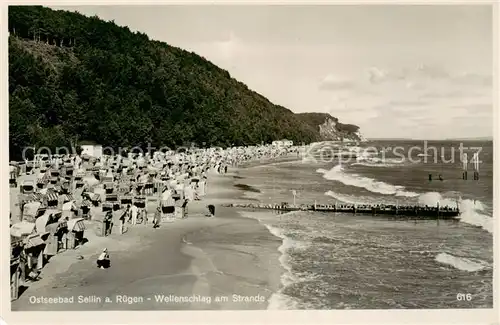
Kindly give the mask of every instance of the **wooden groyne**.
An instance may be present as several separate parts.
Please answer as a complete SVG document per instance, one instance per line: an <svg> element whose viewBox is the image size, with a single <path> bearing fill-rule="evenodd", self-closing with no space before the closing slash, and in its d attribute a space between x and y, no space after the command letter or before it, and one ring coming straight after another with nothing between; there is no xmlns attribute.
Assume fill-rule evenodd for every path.
<svg viewBox="0 0 500 325"><path fill-rule="evenodd" d="M261 209L272 210L281 212L304 211L331 212L372 215L385 215L397 217L408 217L416 219L454 219L458 217L460 213L459 209L446 206L442 207L436 206L423 206L379 205L348 205L344 204L340 205L336 204L334 205L314 204L308 205L304 204L300 205L292 205L285 202L279 204L258 204L254 203L242 204L228 204L223 206L251 209Z"/></svg>

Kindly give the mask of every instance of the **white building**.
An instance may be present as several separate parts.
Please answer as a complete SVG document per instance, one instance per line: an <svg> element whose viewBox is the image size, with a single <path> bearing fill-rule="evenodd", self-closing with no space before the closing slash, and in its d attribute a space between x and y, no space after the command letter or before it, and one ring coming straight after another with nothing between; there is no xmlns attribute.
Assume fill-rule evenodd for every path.
<svg viewBox="0 0 500 325"><path fill-rule="evenodd" d="M100 158L103 154L103 150L102 145L92 145L88 144L90 145L82 145L80 146L82 150L81 155L85 155L84 154L88 155L92 157Z"/></svg>
<svg viewBox="0 0 500 325"><path fill-rule="evenodd" d="M272 146L281 147L289 147L293 146L293 141L284 139L285 140L277 140L272 142Z"/></svg>

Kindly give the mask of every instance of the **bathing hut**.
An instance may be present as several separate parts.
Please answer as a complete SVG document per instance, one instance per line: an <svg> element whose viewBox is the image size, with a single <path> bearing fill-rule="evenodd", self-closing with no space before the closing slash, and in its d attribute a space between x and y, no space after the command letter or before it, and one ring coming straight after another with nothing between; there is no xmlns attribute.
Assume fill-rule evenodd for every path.
<svg viewBox="0 0 500 325"><path fill-rule="evenodd" d="M87 192L86 192L84 196L85 197L91 202L93 206L98 207L101 202L101 196L99 193Z"/></svg>
<svg viewBox="0 0 500 325"><path fill-rule="evenodd" d="M104 213L100 213L93 217L93 221L94 221L96 225L95 230L96 235L100 237L104 237L110 234L111 234L113 226L113 214L109 215L106 210L106 212ZM108 210L111 211L113 210Z"/></svg>
<svg viewBox="0 0 500 325"><path fill-rule="evenodd" d="M69 249L73 249L77 247L79 245L83 243L84 236L84 232L86 228L84 223L84 219L82 218L75 218L67 221L67 226L68 232L66 237L67 239L67 248Z"/></svg>
<svg viewBox="0 0 500 325"><path fill-rule="evenodd" d="M21 185L21 193L26 194L30 194L34 192L35 188L34 181L30 180L25 180Z"/></svg>
<svg viewBox="0 0 500 325"><path fill-rule="evenodd" d="M120 196L120 202L121 206L125 206L133 204L133 195L128 194L124 194Z"/></svg>
<svg viewBox="0 0 500 325"><path fill-rule="evenodd" d="M104 202L102 205L102 212L113 211L114 209L114 204L110 202Z"/></svg>
<svg viewBox="0 0 500 325"><path fill-rule="evenodd" d="M78 169L75 173L75 175L74 180L77 181L82 181L85 176L85 171L82 169Z"/></svg>
<svg viewBox="0 0 500 325"><path fill-rule="evenodd" d="M77 216L78 210L74 200L70 200L72 201L68 201L62 204L62 217L65 219L73 219Z"/></svg>
<svg viewBox="0 0 500 325"><path fill-rule="evenodd" d="M170 191L166 190L162 195L161 202L160 201L161 211L161 222L172 222L175 218L176 206L175 208L176 203L175 199L176 195L172 195Z"/></svg>
<svg viewBox="0 0 500 325"><path fill-rule="evenodd" d="M150 196L154 195L155 191L154 184L153 182L147 182L144 184L144 188L143 191L144 195L149 196Z"/></svg>
<svg viewBox="0 0 500 325"><path fill-rule="evenodd" d="M114 187L114 176L113 172L110 171L112 170L106 171L107 170L102 170L100 171L103 183L106 184L108 183L108 186L105 187L108 188L110 182Z"/></svg>
<svg viewBox="0 0 500 325"><path fill-rule="evenodd" d="M24 273L27 274L38 271L42 269L44 265L44 256L43 252L45 247L45 241L42 236L46 235L43 233L41 234L35 233L31 234L24 238L23 242L24 246L24 252L26 255L27 264L26 262Z"/></svg>
<svg viewBox="0 0 500 325"><path fill-rule="evenodd" d="M71 182L68 180L63 180L61 184L61 193L64 194L70 194L72 192L71 189Z"/></svg>
<svg viewBox="0 0 500 325"><path fill-rule="evenodd" d="M195 200L196 194L195 188L192 185L197 183L192 183L186 186L185 185L184 192L184 197L186 200L193 201ZM197 185L193 185L195 186Z"/></svg>
<svg viewBox="0 0 500 325"><path fill-rule="evenodd" d="M122 208L124 209L120 209L113 211L113 227L116 228L112 231L119 234L123 234L128 230L126 226L127 217L126 208Z"/></svg>
<svg viewBox="0 0 500 325"><path fill-rule="evenodd" d="M60 200L63 204L64 203L72 201L76 201L74 195L72 194L63 194L61 195L60 196Z"/></svg>
<svg viewBox="0 0 500 325"><path fill-rule="evenodd" d="M146 198L142 196L135 196L133 199L133 204L141 210L146 210Z"/></svg>
<svg viewBox="0 0 500 325"><path fill-rule="evenodd" d="M74 182L75 186L74 184L75 189L78 189L85 188L85 183L82 177L81 179L79 178L75 178L75 184Z"/></svg>
<svg viewBox="0 0 500 325"><path fill-rule="evenodd" d="M10 187L17 187L18 167L13 165L12 165L10 165L10 171L9 176L10 174L9 183Z"/></svg>
<svg viewBox="0 0 500 325"><path fill-rule="evenodd" d="M50 176L50 184L54 185L57 184L58 181L60 176L60 171L56 169L51 169L49 174Z"/></svg>
<svg viewBox="0 0 500 325"><path fill-rule="evenodd" d="M30 201L32 202L25 203L23 209L22 220L25 221L34 223L36 219L37 218L44 214L46 208L44 207L40 201Z"/></svg>
<svg viewBox="0 0 500 325"><path fill-rule="evenodd" d="M40 173L39 176L36 181L36 188L40 190L46 188L50 178L48 173Z"/></svg>
<svg viewBox="0 0 500 325"><path fill-rule="evenodd" d="M63 167L62 170L64 177L73 177L74 173L74 167L72 163L70 162L66 162Z"/></svg>
<svg viewBox="0 0 500 325"><path fill-rule="evenodd" d="M47 190L46 193L44 200L44 202L47 206L49 208L55 208L59 206L59 196L55 191L51 190Z"/></svg>
<svg viewBox="0 0 500 325"><path fill-rule="evenodd" d="M30 175L33 170L35 167L35 163L32 161L26 161L25 167L25 171L27 175Z"/></svg>
<svg viewBox="0 0 500 325"><path fill-rule="evenodd" d="M60 248L64 247L65 248L62 242L64 234L67 230L67 222L62 218L62 212L59 210L47 210L44 215L37 219L35 223L35 226L37 233L47 234L45 241L45 247L43 253L47 256L52 256L57 254Z"/></svg>
<svg viewBox="0 0 500 325"><path fill-rule="evenodd" d="M115 188L114 183L113 181L108 181L103 183L106 195L107 194L113 194L115 192Z"/></svg>
<svg viewBox="0 0 500 325"><path fill-rule="evenodd" d="M93 205L91 201L88 199L86 198L81 202L80 207L81 213L81 217L85 219L86 220L91 220L90 211Z"/></svg>
<svg viewBox="0 0 500 325"><path fill-rule="evenodd" d="M203 177L198 183L198 185L196 189L198 198L201 198L205 196L206 194L206 181Z"/></svg>
<svg viewBox="0 0 500 325"><path fill-rule="evenodd" d="M114 193L116 194L107 194L105 200L106 203L108 203L112 204L114 210L117 210L115 209L120 208L120 203L118 194Z"/></svg>
<svg viewBox="0 0 500 325"><path fill-rule="evenodd" d="M187 216L187 207L189 200L185 199L180 199L180 196L176 194L177 195L173 195L173 199L175 200L175 218L180 219L186 218Z"/></svg>
<svg viewBox="0 0 500 325"><path fill-rule="evenodd" d="M16 300L19 296L19 285L21 278L21 255L23 252L23 245L22 241L18 238L11 236L10 263L10 283L11 301Z"/></svg>
<svg viewBox="0 0 500 325"><path fill-rule="evenodd" d="M118 194L123 195L129 192L130 192L130 183L128 182L121 182L118 186L117 190Z"/></svg>

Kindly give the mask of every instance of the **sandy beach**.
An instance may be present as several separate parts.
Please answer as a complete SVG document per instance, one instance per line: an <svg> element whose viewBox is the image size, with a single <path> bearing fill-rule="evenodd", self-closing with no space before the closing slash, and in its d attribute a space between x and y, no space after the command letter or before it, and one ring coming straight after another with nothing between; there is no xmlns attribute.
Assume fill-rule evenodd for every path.
<svg viewBox="0 0 500 325"><path fill-rule="evenodd" d="M243 180L234 177L238 171L232 168L227 175L210 175L208 185L208 195L201 200L190 203L188 210L188 218L162 224L160 228L152 229L152 225L129 226L127 233L120 235L115 234L108 237L97 237L92 230L86 231L87 243L75 250L70 250L53 257L42 271L40 280L31 284L18 300L12 302L12 311L40 310L172 310L199 309L254 310L267 308L270 296L279 289L282 270L280 265L278 248L282 241L273 235L262 225L252 219L242 217L235 209L219 206L226 202L245 201L242 189L233 186ZM108 269L97 269L95 262L103 247L108 247L112 266ZM204 215L206 204L216 204L216 217L207 219ZM37 303L36 298L59 298L67 301L61 303L41 300Z"/></svg>

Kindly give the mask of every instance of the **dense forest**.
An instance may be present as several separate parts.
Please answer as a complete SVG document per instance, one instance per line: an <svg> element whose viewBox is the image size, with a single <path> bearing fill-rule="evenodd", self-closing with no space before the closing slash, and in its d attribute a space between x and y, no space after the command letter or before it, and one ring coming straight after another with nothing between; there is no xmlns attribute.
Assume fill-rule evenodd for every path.
<svg viewBox="0 0 500 325"><path fill-rule="evenodd" d="M192 143L202 146L250 145L284 138L305 143L321 140L317 125L281 106L276 105L230 76L228 72L218 67L199 55L150 39L146 35L95 17L87 17L75 12L57 11L39 6L9 6L9 115L10 153L11 159L19 159L23 148L30 146L54 148L78 144L81 140L92 141L112 147L152 146L158 148L164 146L175 147Z"/></svg>

